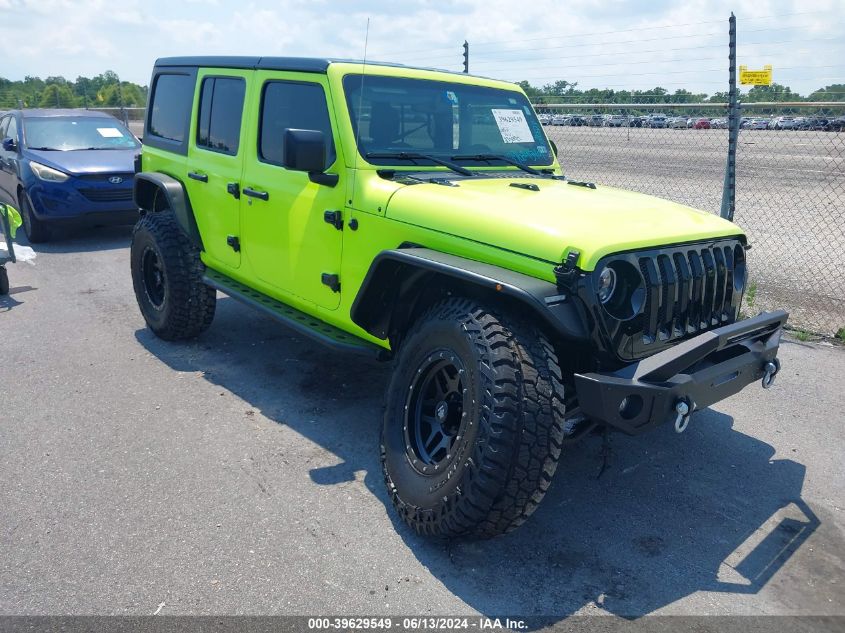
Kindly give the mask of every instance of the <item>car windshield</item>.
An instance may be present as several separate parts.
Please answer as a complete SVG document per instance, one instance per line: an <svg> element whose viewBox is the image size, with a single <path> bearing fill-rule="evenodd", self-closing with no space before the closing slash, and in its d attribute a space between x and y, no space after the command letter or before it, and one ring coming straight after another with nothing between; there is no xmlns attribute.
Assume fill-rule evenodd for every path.
<svg viewBox="0 0 845 633"><path fill-rule="evenodd" d="M348 106L360 153L372 163L382 165L397 164L397 157L385 155L420 153L447 159L459 154L462 166L490 166L492 154L530 165L551 165L553 158L541 124L525 96L516 91L448 82L358 74L345 76L344 85ZM424 159L411 159L412 164L435 164ZM468 159L472 155L489 157L478 161Z"/></svg>
<svg viewBox="0 0 845 633"><path fill-rule="evenodd" d="M24 118L24 133L25 145L31 149L63 151L78 150L115 150L138 149L140 145L128 129L115 119L95 117L37 117L39 118Z"/></svg>

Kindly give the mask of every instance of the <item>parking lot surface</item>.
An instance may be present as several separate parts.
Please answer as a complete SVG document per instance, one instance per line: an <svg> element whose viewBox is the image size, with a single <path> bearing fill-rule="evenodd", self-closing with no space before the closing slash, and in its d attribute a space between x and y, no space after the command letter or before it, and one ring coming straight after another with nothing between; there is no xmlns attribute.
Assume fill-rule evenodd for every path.
<svg viewBox="0 0 845 633"><path fill-rule="evenodd" d="M9 266L13 294L0 299L0 535L0 614L503 614L544 615L553 623L570 614L845 614L845 473L842 467L845 349L786 341L782 347L783 370L770 392L754 387L695 416L687 432L678 436L669 426L639 438L613 437L610 469L598 478L601 442L596 436L566 450L547 499L526 525L510 535L486 542L441 542L417 537L396 520L383 489L377 455L377 434L388 367L330 353L227 298L220 298L214 325L201 339L180 345L159 341L145 328L132 292L128 256L129 228L79 232L66 239L37 247L36 263Z"/></svg>

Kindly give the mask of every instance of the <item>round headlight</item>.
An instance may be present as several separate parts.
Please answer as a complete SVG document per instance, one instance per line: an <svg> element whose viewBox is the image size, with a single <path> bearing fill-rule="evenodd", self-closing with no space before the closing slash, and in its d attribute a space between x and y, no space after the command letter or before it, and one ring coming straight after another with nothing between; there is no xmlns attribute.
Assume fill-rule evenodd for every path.
<svg viewBox="0 0 845 633"><path fill-rule="evenodd" d="M604 304L608 302L613 295L616 288L616 273L611 267L605 267L601 272L598 279L597 295L601 303Z"/></svg>

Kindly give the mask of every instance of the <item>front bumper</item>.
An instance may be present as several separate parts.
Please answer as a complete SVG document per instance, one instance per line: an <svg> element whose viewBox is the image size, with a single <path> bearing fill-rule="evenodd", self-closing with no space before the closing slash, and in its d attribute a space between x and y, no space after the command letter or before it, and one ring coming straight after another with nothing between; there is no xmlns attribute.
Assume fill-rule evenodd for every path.
<svg viewBox="0 0 845 633"><path fill-rule="evenodd" d="M783 326L789 316L785 311L774 311L706 332L615 372L575 374L575 385L580 408L586 416L632 435L643 433L675 417L680 403L685 403L690 412L713 404L736 393L749 384L764 378L768 363L780 368L776 358Z"/></svg>

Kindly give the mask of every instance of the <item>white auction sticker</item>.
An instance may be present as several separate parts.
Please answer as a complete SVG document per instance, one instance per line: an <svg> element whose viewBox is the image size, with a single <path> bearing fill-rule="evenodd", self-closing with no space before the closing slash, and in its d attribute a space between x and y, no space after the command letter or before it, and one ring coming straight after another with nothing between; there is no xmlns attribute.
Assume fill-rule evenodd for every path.
<svg viewBox="0 0 845 633"><path fill-rule="evenodd" d="M98 133L105 138L122 138L123 136L122 132L118 129L113 127L107 127L105 128L97 128Z"/></svg>
<svg viewBox="0 0 845 633"><path fill-rule="evenodd" d="M520 109L492 109L491 111L501 134L502 138L505 143L533 143L534 139L524 114Z"/></svg>

